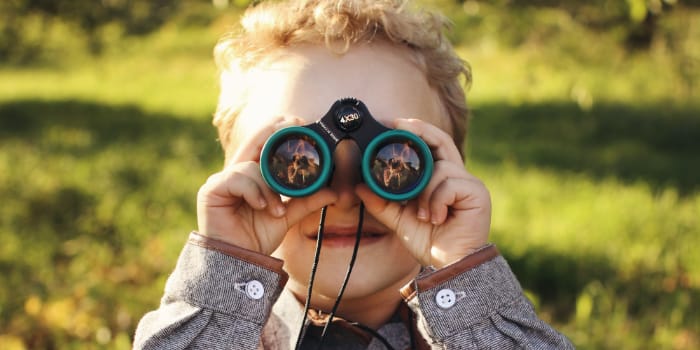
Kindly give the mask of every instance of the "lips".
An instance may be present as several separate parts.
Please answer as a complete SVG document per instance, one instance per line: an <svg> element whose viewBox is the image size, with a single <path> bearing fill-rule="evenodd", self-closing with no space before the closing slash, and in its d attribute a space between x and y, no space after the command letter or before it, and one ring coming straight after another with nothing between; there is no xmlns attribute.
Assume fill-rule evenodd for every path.
<svg viewBox="0 0 700 350"><path fill-rule="evenodd" d="M323 228L323 246L330 246L339 247L352 246L355 244L357 228L356 226L346 226L330 225ZM361 246L377 242L378 241L387 236L387 230L377 225L363 225L360 241ZM317 239L317 231L304 233L309 240L316 241Z"/></svg>

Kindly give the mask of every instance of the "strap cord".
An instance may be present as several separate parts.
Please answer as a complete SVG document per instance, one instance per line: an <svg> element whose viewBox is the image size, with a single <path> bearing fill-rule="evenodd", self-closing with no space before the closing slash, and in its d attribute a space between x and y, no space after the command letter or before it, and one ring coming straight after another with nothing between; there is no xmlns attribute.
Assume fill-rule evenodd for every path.
<svg viewBox="0 0 700 350"><path fill-rule="evenodd" d="M321 349L327 331L333 320L347 285L354 266L357 255L359 249L359 245L362 234L362 229L364 217L364 203L360 201L358 224L356 232L355 241L352 254L344 280L341 286L340 290L330 314L329 318L323 329L317 349Z"/></svg>
<svg viewBox="0 0 700 350"><path fill-rule="evenodd" d="M309 280L309 284L307 290L307 295L304 308L302 321L295 348L296 350L300 350L305 331L306 331L306 325L310 304L315 276L318 265L322 243L323 235L323 231L327 209L327 206L324 206L321 211L321 215L319 225L317 232L317 239L313 262Z"/></svg>

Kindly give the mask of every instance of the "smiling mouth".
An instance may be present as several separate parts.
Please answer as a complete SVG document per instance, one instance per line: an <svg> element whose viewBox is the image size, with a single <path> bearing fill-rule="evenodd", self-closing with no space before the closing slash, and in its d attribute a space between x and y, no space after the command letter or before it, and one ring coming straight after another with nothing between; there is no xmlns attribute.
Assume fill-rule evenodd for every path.
<svg viewBox="0 0 700 350"><path fill-rule="evenodd" d="M356 237L356 233L350 234L341 234L330 232L323 232L323 239L344 239L349 238L354 240ZM385 234L381 233L363 232L361 235L361 239L368 238L379 238L385 236ZM306 236L313 240L317 240L319 234L315 233L314 235Z"/></svg>
<svg viewBox="0 0 700 350"><path fill-rule="evenodd" d="M354 231L343 230L342 232L330 231L323 232L323 237L322 246L341 247L350 247L354 246L356 239L356 232ZM367 245L377 242L388 235L385 233L371 232L363 232L360 237L360 246ZM315 232L306 237L315 243L319 235Z"/></svg>

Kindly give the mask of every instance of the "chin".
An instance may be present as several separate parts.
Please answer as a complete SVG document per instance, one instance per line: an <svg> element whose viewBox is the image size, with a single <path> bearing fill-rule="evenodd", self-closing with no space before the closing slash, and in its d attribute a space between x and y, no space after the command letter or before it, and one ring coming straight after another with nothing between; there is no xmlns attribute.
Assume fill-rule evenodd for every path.
<svg viewBox="0 0 700 350"><path fill-rule="evenodd" d="M392 259L388 254L381 257L369 256L360 253L357 258L349 281L344 294L344 298L355 298L368 296L389 289L396 291L415 276L420 266L412 259ZM313 288L325 295L336 297L341 287L348 269L349 259L342 256L320 260ZM308 281L308 273L302 276Z"/></svg>
<svg viewBox="0 0 700 350"><path fill-rule="evenodd" d="M389 290L398 296L398 290L415 276L419 270L419 264L393 235L369 236L360 246L353 270L347 287L344 293L343 300L365 297ZM314 293L334 300L337 296L348 269L352 254L354 242L354 236L350 245L342 239L328 239L324 239L314 284ZM302 235L289 235L273 256L285 261L285 270L289 273L293 291L297 293L306 293L314 254L315 241Z"/></svg>

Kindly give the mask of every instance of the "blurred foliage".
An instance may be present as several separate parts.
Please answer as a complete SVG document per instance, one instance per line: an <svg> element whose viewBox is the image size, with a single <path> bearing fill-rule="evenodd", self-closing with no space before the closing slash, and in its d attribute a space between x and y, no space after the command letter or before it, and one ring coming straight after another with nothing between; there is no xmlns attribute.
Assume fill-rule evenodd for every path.
<svg viewBox="0 0 700 350"><path fill-rule="evenodd" d="M630 1L473 1L440 0L428 2L443 9L455 23L451 34L461 55L472 64L475 79L469 98L473 114L467 149L469 169L487 183L494 202L492 239L499 245L541 316L568 335L580 349L695 349L700 347L700 260L700 161L700 10L695 2ZM157 305L165 282L189 231L195 227L195 197L197 189L224 161L211 122L217 91L211 51L219 35L228 30L247 0L114 1L86 2L14 0L0 3L2 36L12 27L19 47L10 47L0 35L0 134L0 336L0 349L128 349L139 317ZM641 34L652 17L652 32ZM94 22L92 29L84 29L81 21ZM153 15L153 23L137 23ZM100 42L96 51L90 40Z"/></svg>
<svg viewBox="0 0 700 350"><path fill-rule="evenodd" d="M205 117L197 121L178 119L168 115L147 113L134 106L109 106L78 101L45 102L17 100L0 104L0 136L3 151L0 156L0 191L4 205L0 235L4 243L0 251L1 282L4 288L0 290L0 332L22 339L27 349L66 348L84 349L86 344L111 344L120 348L128 348L135 325L145 306L157 301L161 292L152 283L162 283L171 267L182 241L172 232L186 232L193 227L189 217L194 210L194 188L190 184L200 181L202 173L190 173L188 169L200 169L222 157L214 140L215 136Z"/></svg>
<svg viewBox="0 0 700 350"><path fill-rule="evenodd" d="M509 8L514 11L530 11L555 10L565 12L569 19L598 32L607 32L613 30L619 31L621 36L630 48L648 48L654 36L658 34L659 29L658 24L659 19L668 14L678 4L678 0L607 0L573 1L535 0L534 1L500 0L487 2L472 0L458 0L467 16L478 14L481 5L494 6L504 9ZM528 33L517 32L522 21L538 21L526 16L518 16L519 21L513 22L516 26L511 26L512 35L516 41L522 41ZM700 5L700 2L692 1L686 1L683 5Z"/></svg>
<svg viewBox="0 0 700 350"><path fill-rule="evenodd" d="M657 99L663 95L690 101L697 97L700 78L700 27L697 23L697 13L700 2L679 3L646 1L644 16L633 15L629 6L633 1L600 0L581 2L552 2L546 1L522 2L512 1L480 2L469 0L458 6L452 1L438 0L448 10L455 29L449 32L455 42L462 46L472 63L474 54L486 56L495 51L510 50L521 59L536 61L547 59L552 67L537 67L555 73L565 68L580 71L568 75L552 74L543 77L550 84L555 80L573 77L569 90L582 106L592 103L592 98L610 99L605 96L591 96L591 90L608 92L628 89L626 98L631 98L641 90L657 90ZM628 74L650 75L653 80L643 82L626 81L618 74L623 71ZM541 72L529 70L524 73L533 78L519 89L512 90L525 91L543 82L535 80ZM507 56L499 57L505 70L513 66ZM653 69L641 68L647 61L659 65ZM607 87L612 81L620 82L620 86ZM630 71L630 67L638 67L646 71ZM672 88L672 92L658 91L663 88ZM479 79L477 70L475 79Z"/></svg>
<svg viewBox="0 0 700 350"><path fill-rule="evenodd" d="M260 2L251 0L109 0L101 1L79 0L13 0L0 2L0 60L26 64L42 58L44 51L52 49L45 45L46 34L53 31L60 31L78 36L92 54L101 54L105 41L114 36L149 34L181 12L181 8L198 4L211 4L218 8L235 7L241 8ZM606 32L617 31L630 49L646 49L651 45L654 36L677 32L677 30L666 31L658 25L659 19L676 7L678 0L619 0L563 1L542 0L530 1L502 0L483 2L472 0L439 0L421 2L433 5L437 3L443 7L450 7L459 4L465 11L451 12L457 14L453 19L458 22L483 21L483 17L475 16L483 5L500 9L498 14L513 13L513 16L499 16L507 25L499 26L499 37L510 40L513 45L533 37L521 27L534 23L542 24L537 18L525 15L548 9L555 9L567 13L570 19L589 28ZM700 6L700 1L686 0L684 6ZM464 38L457 34L456 40ZM34 30L26 30L29 25ZM491 26L488 30L496 29Z"/></svg>
<svg viewBox="0 0 700 350"><path fill-rule="evenodd" d="M48 48L44 46L47 33L57 29L75 34L83 37L90 52L96 55L102 51L105 32L117 30L123 35L145 35L162 26L180 7L182 0L107 0L103 1L81 0L12 0L0 2L0 60L18 63L26 63L37 59ZM32 27L34 30L27 30L27 26ZM117 28L108 28L115 24Z"/></svg>

